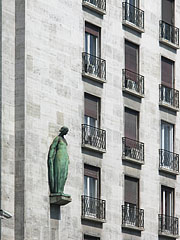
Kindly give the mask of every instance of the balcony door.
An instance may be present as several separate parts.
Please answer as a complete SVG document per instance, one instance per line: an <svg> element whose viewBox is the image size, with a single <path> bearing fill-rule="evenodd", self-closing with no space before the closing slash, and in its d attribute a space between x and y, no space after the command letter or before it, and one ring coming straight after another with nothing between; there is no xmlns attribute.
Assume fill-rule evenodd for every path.
<svg viewBox="0 0 180 240"><path fill-rule="evenodd" d="M86 208L85 210L86 214L92 217L96 217L98 213L97 211L98 209L98 203L97 199L99 199L100 193L99 189L100 179L100 173L99 169L89 165L85 165L84 170L84 194L86 198L86 202L85 206Z"/></svg>
<svg viewBox="0 0 180 240"><path fill-rule="evenodd" d="M136 111L132 110L128 108L125 108L125 137L128 138L132 139L133 140L138 140L139 136L139 113Z"/></svg>
<svg viewBox="0 0 180 240"><path fill-rule="evenodd" d="M92 95L86 93L85 96L85 103L84 101L85 106L84 123L90 126L98 128L100 125L100 100L99 98Z"/></svg>
<svg viewBox="0 0 180 240"><path fill-rule="evenodd" d="M162 21L163 21L171 25L174 25L174 0L162 0Z"/></svg>
<svg viewBox="0 0 180 240"><path fill-rule="evenodd" d="M89 23L86 23L85 28L85 52L94 56L99 57L100 55L99 44L100 46L100 29L97 27Z"/></svg>
<svg viewBox="0 0 180 240"><path fill-rule="evenodd" d="M161 125L161 149L163 149L167 151L172 152L174 151L174 127L173 125L166 122L163 122L162 120Z"/></svg>
<svg viewBox="0 0 180 240"><path fill-rule="evenodd" d="M161 214L168 216L174 216L174 189L163 186L161 188Z"/></svg>
<svg viewBox="0 0 180 240"><path fill-rule="evenodd" d="M174 86L174 62L164 57L162 57L161 60L161 81L163 85L169 87L169 88L173 88Z"/></svg>

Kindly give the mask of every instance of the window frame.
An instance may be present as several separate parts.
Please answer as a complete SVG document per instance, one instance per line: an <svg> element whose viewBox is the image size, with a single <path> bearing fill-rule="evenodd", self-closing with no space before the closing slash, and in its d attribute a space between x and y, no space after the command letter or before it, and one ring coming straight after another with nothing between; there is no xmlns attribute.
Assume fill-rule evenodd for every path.
<svg viewBox="0 0 180 240"><path fill-rule="evenodd" d="M174 217L175 213L175 189L173 188L162 185L161 186L161 214L164 215ZM168 203L169 207L168 207L170 212L171 213L167 214L167 200L165 195L167 194L171 194L170 198L171 198L170 202Z"/></svg>
<svg viewBox="0 0 180 240"><path fill-rule="evenodd" d="M163 120L161 120L161 143L160 142L161 146L161 149L172 152L174 152L175 144L175 125L171 123L167 122ZM164 142L165 144L165 139L164 137L163 130L162 126L165 125L172 127L171 128L170 132L171 131L169 134L170 138L169 136L171 142L170 143L169 150L165 149Z"/></svg>
<svg viewBox="0 0 180 240"><path fill-rule="evenodd" d="M140 112L127 107L125 107L124 110L124 136L127 137L126 134L126 121L127 123L126 118L126 111L128 111L130 115L130 112L135 114L133 115L136 115L136 139L134 139L132 140L139 141L139 131L140 125L139 121L140 117Z"/></svg>

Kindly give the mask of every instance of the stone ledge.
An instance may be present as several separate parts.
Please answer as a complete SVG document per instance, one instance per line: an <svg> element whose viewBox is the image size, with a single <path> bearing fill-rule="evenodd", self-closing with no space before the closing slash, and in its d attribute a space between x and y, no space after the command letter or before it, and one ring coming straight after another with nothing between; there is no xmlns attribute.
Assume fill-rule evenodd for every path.
<svg viewBox="0 0 180 240"><path fill-rule="evenodd" d="M139 227L128 224L122 224L122 228L131 229L129 230L141 231L139 232L146 230L142 227Z"/></svg>
<svg viewBox="0 0 180 240"><path fill-rule="evenodd" d="M141 28L132 23L127 20L123 20L122 22L124 26L126 26L140 33L144 33L145 32L144 29Z"/></svg>
<svg viewBox="0 0 180 240"><path fill-rule="evenodd" d="M122 88L123 92L125 92L135 96L139 98L144 98L144 95L137 92L129 89L127 88L122 87L124 88Z"/></svg>
<svg viewBox="0 0 180 240"><path fill-rule="evenodd" d="M161 167L159 167L159 171L167 173L173 175L179 175L179 172L165 168Z"/></svg>
<svg viewBox="0 0 180 240"><path fill-rule="evenodd" d="M99 219L94 217L86 216L81 216L81 219L91 221L102 223L106 223L106 220L104 219Z"/></svg>
<svg viewBox="0 0 180 240"><path fill-rule="evenodd" d="M144 165L144 160L143 162L129 157L127 156L123 156L122 159L124 161L126 161L134 163L140 165Z"/></svg>
<svg viewBox="0 0 180 240"><path fill-rule="evenodd" d="M160 43L161 43L173 48L173 49L177 49L175 50L179 49L179 45L177 45L173 43L172 43L168 40L160 37L160 40L159 38Z"/></svg>
<svg viewBox="0 0 180 240"><path fill-rule="evenodd" d="M95 151L101 153L106 153L106 150L97 148L92 146L88 144L82 144L81 147L84 148Z"/></svg>
<svg viewBox="0 0 180 240"><path fill-rule="evenodd" d="M179 108L176 108L167 103L166 103L162 101L160 101L159 104L159 106L169 109L176 112L179 112Z"/></svg>
<svg viewBox="0 0 180 240"><path fill-rule="evenodd" d="M106 83L106 80L100 78L95 76L96 75L90 74L84 72L83 71L82 76L90 79L100 83Z"/></svg>
<svg viewBox="0 0 180 240"><path fill-rule="evenodd" d="M55 204L61 206L65 205L71 202L72 200L71 196L67 196L55 194L50 194L50 204Z"/></svg>
<svg viewBox="0 0 180 240"><path fill-rule="evenodd" d="M83 6L95 11L96 12L102 15L105 15L106 13L106 11L97 7L92 4L88 2L84 2L83 0L82 4Z"/></svg>
<svg viewBox="0 0 180 240"><path fill-rule="evenodd" d="M159 236L162 236L175 239L180 237L178 236L180 235L174 235L167 232L160 232L159 230L159 234L158 232Z"/></svg>

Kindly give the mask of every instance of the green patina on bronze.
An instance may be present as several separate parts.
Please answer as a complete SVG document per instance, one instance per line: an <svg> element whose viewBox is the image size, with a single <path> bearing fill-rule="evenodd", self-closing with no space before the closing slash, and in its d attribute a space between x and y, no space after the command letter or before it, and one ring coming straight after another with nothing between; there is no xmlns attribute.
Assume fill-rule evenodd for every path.
<svg viewBox="0 0 180 240"><path fill-rule="evenodd" d="M51 194L55 194L59 195L70 196L64 194L64 188L68 173L69 157L68 158L67 147L67 143L65 138L64 137L68 132L68 128L63 126L60 130L60 134L54 139L50 147L48 157L48 166L49 182L50 190Z"/></svg>

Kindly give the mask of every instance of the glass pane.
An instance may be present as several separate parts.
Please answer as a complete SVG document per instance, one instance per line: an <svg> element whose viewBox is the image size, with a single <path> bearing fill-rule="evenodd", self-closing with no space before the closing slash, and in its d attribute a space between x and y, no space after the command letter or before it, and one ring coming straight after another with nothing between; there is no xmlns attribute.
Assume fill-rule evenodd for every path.
<svg viewBox="0 0 180 240"><path fill-rule="evenodd" d="M88 195L88 188L87 190L88 186L87 181L88 181L88 177L86 176L84 176L84 195Z"/></svg>
<svg viewBox="0 0 180 240"><path fill-rule="evenodd" d="M91 178L90 176L89 181L90 179L90 184L89 188L90 188L89 196L95 198L97 198L97 179Z"/></svg>
<svg viewBox="0 0 180 240"><path fill-rule="evenodd" d="M90 54L96 56L96 48L97 50L96 41L97 37L96 37L92 35L90 35Z"/></svg>

